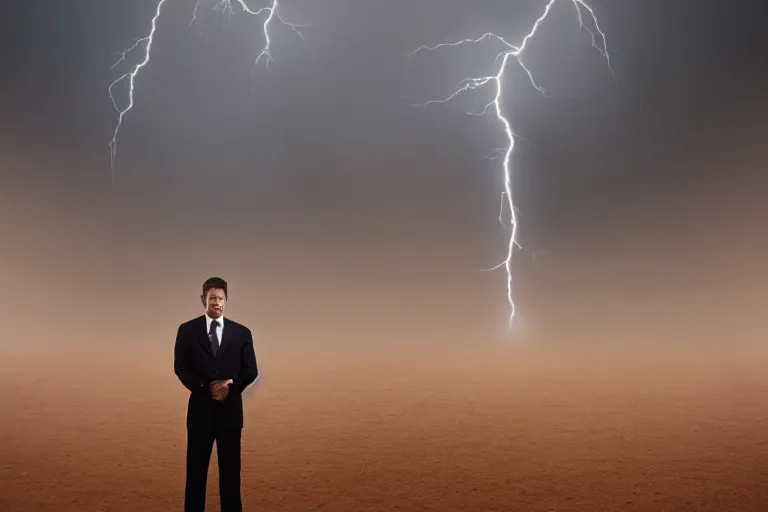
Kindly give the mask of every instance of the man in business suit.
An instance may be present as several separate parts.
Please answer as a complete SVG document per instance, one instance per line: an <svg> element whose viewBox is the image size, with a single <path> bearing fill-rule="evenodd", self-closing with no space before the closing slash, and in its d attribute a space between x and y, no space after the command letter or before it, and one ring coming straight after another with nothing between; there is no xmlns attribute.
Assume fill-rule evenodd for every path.
<svg viewBox="0 0 768 512"><path fill-rule="evenodd" d="M219 471L219 486L222 512L241 512L241 434L243 426L243 414L242 391L259 376L251 331L246 327L223 316L227 300L227 282L214 276L204 282L201 298L206 314L179 325L174 350L174 370L182 384L190 391L186 422L187 430L185 512L204 512L205 508L207 476L213 443L216 442Z"/></svg>

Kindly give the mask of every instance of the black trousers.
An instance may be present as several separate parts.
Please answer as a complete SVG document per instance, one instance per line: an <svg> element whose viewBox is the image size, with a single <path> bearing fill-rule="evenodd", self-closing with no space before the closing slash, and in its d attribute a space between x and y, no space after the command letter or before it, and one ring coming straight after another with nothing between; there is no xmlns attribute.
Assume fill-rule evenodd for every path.
<svg viewBox="0 0 768 512"><path fill-rule="evenodd" d="M241 487L241 428L187 427L186 478L184 512L205 512L205 506L208 469L214 441L216 442L219 471L220 504L222 512L242 512Z"/></svg>

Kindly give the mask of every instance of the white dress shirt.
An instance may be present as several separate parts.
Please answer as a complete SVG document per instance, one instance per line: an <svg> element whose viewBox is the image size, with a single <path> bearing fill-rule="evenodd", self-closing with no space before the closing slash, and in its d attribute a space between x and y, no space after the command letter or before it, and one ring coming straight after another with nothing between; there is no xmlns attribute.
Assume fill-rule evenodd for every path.
<svg viewBox="0 0 768 512"><path fill-rule="evenodd" d="M206 320L206 334L210 334L210 328L213 321L216 320L218 323L217 332L216 330L218 342L220 347L222 339L224 320L223 315L216 319L214 319L207 315L207 312L205 316Z"/></svg>

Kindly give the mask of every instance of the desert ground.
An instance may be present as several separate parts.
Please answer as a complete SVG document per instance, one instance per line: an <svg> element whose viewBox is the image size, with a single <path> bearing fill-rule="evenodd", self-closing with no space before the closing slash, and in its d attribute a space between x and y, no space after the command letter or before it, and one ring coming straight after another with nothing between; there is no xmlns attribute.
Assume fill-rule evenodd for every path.
<svg viewBox="0 0 768 512"><path fill-rule="evenodd" d="M454 510L542 512L686 511L755 512L768 510L768 374L764 369L768 350L758 345L634 344L593 346L466 342L442 347L439 343L355 348L314 345L301 348L257 347L262 374L257 384L246 392L243 443L243 494L245 511L431 511ZM133 350L125 344L71 345L37 343L2 346L3 393L0 397L0 510L10 512L181 511L183 498L186 393L172 373L171 347L164 343ZM209 474L209 510L219 511L215 447Z"/></svg>

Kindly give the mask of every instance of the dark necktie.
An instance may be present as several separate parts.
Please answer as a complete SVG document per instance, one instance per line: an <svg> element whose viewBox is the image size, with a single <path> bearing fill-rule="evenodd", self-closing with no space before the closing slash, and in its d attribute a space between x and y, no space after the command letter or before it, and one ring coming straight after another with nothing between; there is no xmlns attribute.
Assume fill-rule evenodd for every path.
<svg viewBox="0 0 768 512"><path fill-rule="evenodd" d="M217 332L218 322L214 320L211 324L209 333L209 337L210 347L212 352L215 357L219 348L219 342Z"/></svg>

